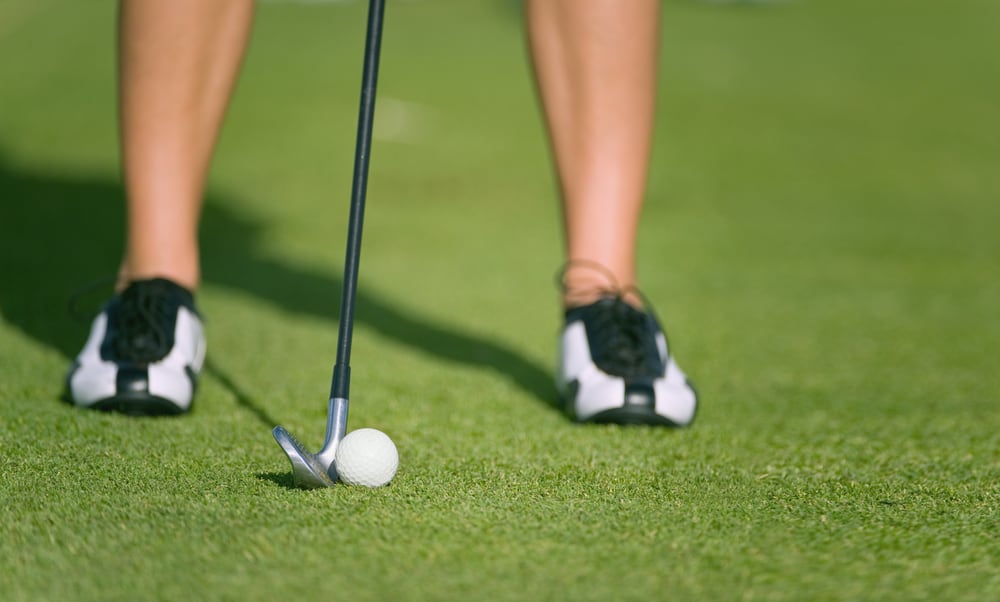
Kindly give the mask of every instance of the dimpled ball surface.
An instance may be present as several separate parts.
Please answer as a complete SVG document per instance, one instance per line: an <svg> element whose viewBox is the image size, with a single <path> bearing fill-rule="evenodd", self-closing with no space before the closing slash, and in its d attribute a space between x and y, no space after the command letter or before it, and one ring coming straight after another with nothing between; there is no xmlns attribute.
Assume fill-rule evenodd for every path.
<svg viewBox="0 0 1000 602"><path fill-rule="evenodd" d="M336 469L340 479L344 484L377 487L388 484L394 476L398 467L398 452L392 440L384 433L376 429L363 428L348 433L338 445L335 456Z"/></svg>

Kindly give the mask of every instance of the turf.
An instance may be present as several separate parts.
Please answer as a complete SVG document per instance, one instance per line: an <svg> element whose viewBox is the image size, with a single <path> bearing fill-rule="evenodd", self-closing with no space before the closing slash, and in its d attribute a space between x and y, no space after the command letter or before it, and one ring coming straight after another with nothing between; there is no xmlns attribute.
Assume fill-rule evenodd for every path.
<svg viewBox="0 0 1000 602"><path fill-rule="evenodd" d="M334 346L364 19L363 3L261 3L252 47L215 162L203 223L205 282L198 300L208 318L210 361L191 417L147 420L76 411L60 401L62 374L88 329L64 309L76 289L114 272L122 242L114 108L114 6L110 1L10 0L0 5L0 594L4 600L348 599L353 600L1000 600L1000 377L996 368L1000 299L998 69L994 32L1000 9L995 2L666 2L655 157L640 247L642 287L656 303L681 363L698 384L704 402L695 427L684 430L574 426L555 411L550 377L559 322L552 277L562 258L556 197L514 2L389 2L355 340L351 425L380 427L396 439L403 464L389 488L292 490L289 466L268 431L280 422L314 448L320 443ZM84 314L102 300L100 290L81 299Z"/></svg>

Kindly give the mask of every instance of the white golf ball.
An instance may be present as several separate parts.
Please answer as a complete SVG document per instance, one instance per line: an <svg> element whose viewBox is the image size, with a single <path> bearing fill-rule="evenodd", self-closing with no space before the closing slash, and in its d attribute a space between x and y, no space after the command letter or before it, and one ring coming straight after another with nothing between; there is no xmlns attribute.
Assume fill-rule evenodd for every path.
<svg viewBox="0 0 1000 602"><path fill-rule="evenodd" d="M349 485L359 485L367 487L378 487L388 484L394 476L398 467L398 453L393 441L384 433L374 428L362 428L350 432L340 441L335 454L335 467L341 481Z"/></svg>

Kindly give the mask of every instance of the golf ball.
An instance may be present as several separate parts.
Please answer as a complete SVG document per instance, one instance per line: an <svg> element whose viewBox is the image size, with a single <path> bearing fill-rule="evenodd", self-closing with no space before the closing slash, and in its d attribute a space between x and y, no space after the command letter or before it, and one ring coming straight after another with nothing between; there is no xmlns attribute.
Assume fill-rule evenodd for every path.
<svg viewBox="0 0 1000 602"><path fill-rule="evenodd" d="M335 454L335 466L339 477L342 482L349 485L359 485L367 487L378 487L388 484L394 476L398 467L398 453L394 443L385 433L373 428L362 428L349 433L340 441Z"/></svg>

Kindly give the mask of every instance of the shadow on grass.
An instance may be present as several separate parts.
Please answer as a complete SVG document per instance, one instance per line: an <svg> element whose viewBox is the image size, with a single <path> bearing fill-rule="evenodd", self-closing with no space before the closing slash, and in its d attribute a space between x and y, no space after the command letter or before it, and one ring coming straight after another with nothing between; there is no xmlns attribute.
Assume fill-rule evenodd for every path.
<svg viewBox="0 0 1000 602"><path fill-rule="evenodd" d="M2 261L2 281L0 285L0 312L4 320L39 342L56 349L69 360L77 353L90 325L70 319L66 303L79 288L96 279L113 274L119 260L123 236L122 189L116 181L48 170L15 169L0 156L0 257ZM342 284L339 279L268 255L259 244L268 227L229 210L238 202L211 195L206 201L201 225L204 281L273 302L287 310L328 319L334 329ZM358 293L356 320L386 337L449 361L497 371L543 404L555 406L555 396L548 372L501 343L464 333L448 325L416 316L361 288ZM226 387L242 407L270 426L278 423L227 373L214 362L206 365L206 373ZM95 309L102 299L97 295L84 303ZM61 379L63 374L52 374L51 379Z"/></svg>
<svg viewBox="0 0 1000 602"><path fill-rule="evenodd" d="M204 373L210 376L232 394L238 405L251 414L264 424L272 426L279 424L256 400L225 371L221 369L211 357L207 357L204 366Z"/></svg>
<svg viewBox="0 0 1000 602"><path fill-rule="evenodd" d="M269 481L281 487L288 489L298 489L295 485L292 473L290 471L283 473L269 472L257 473L256 477L263 481Z"/></svg>

